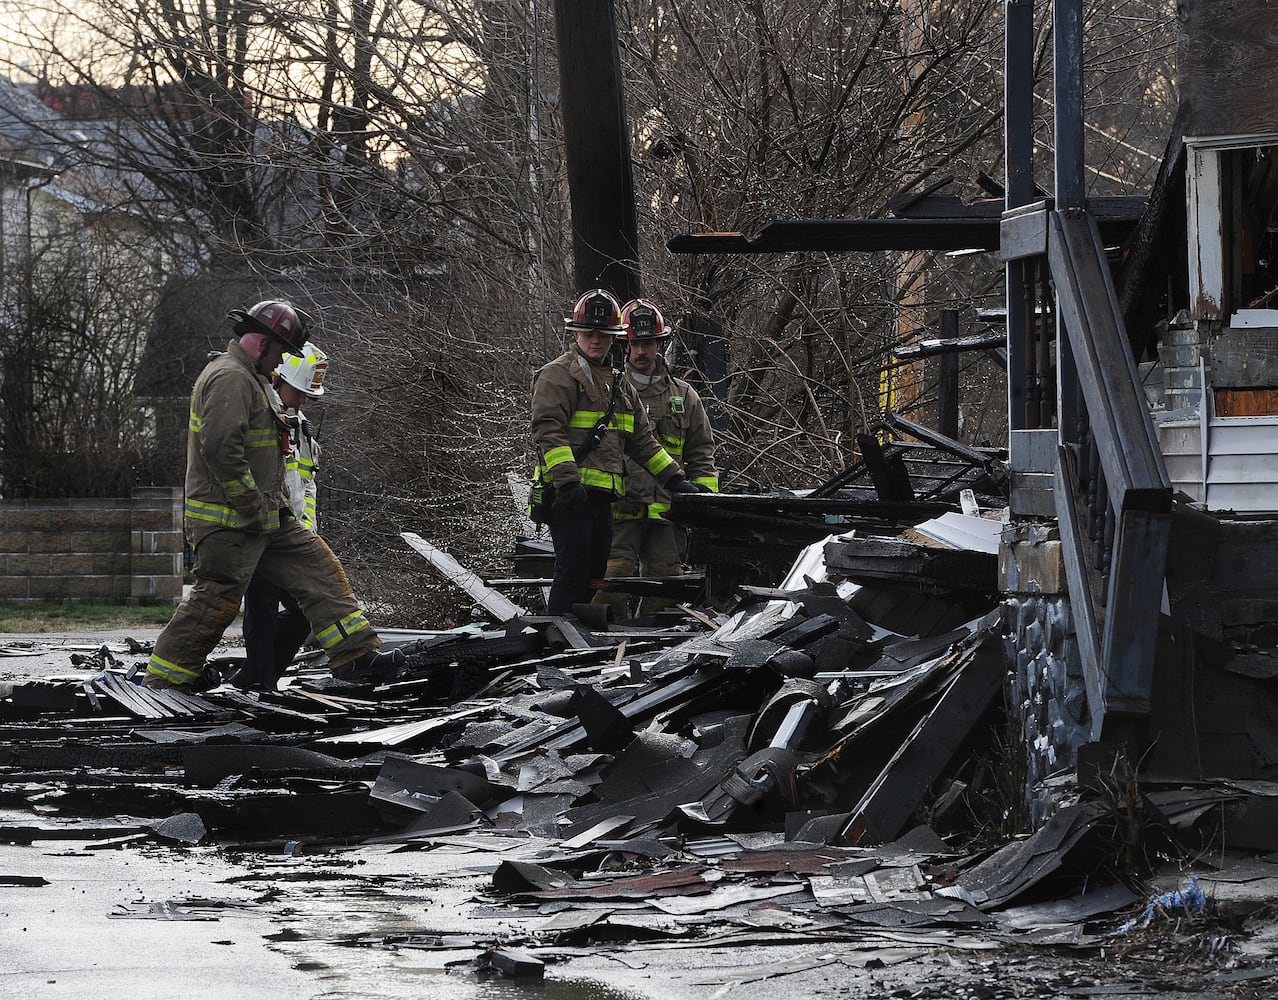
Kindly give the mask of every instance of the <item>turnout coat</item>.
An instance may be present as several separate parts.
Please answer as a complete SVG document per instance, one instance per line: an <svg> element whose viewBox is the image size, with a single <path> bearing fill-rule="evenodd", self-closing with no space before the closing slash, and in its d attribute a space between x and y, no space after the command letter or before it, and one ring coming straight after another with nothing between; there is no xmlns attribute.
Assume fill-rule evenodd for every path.
<svg viewBox="0 0 1278 1000"><path fill-rule="evenodd" d="M608 492L614 499L625 495L625 461L627 457L663 484L682 475L682 470L654 436L647 414L632 384L608 363L594 364L572 344L564 354L540 368L534 379L532 395L531 434L539 456L537 475L540 483L560 487L578 479L588 488ZM583 458L584 446L606 414L614 391L616 382L616 402L605 433Z"/></svg>

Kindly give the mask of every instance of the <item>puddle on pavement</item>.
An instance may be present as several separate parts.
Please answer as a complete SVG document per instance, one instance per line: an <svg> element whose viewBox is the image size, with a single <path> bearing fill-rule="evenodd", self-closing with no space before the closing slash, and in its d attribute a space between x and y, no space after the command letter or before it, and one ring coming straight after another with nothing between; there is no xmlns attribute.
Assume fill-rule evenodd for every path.
<svg viewBox="0 0 1278 1000"><path fill-rule="evenodd" d="M372 936L355 939L314 939L290 929L267 936L274 949L290 957L293 967L314 977L319 990L312 1000L420 1000L424 995L434 1000L631 1000L635 996L593 980L568 977L569 967L546 966L544 978L524 977L510 978L490 970L476 971L472 964L478 951L473 946L447 950L434 946L419 948L410 943L413 934L396 941L394 935L385 936L386 945L375 944Z"/></svg>
<svg viewBox="0 0 1278 1000"><path fill-rule="evenodd" d="M544 979L529 977L510 978L493 971L476 971L473 964L478 955L510 929L510 919L476 922L440 906L432 881L421 877L389 879L369 871L367 881L342 880L331 885L293 883L275 903L275 930L263 935L270 948L286 957L293 968L312 977L316 990L307 1000L508 1000L633 1000L636 996L591 979L571 977L571 964L546 965ZM424 885L433 887L427 895L415 892Z"/></svg>
<svg viewBox="0 0 1278 1000"><path fill-rule="evenodd" d="M633 996L592 980L556 976L556 970L548 968L544 980L530 977L510 978L491 971L476 972L471 967L443 968L440 961L458 960L458 954L341 946L330 952L313 941L306 946L306 958L294 957L294 968L313 976L318 990L311 1000L420 1000L424 995L432 1000L632 1000Z"/></svg>
<svg viewBox="0 0 1278 1000"><path fill-rule="evenodd" d="M497 975L466 973L451 973L436 969L396 970L392 973L384 969L365 980L358 969L345 968L319 973L317 985L321 988L311 1000L420 1000L424 996L437 1000L632 1000L633 995L617 991L595 981L576 979L510 979Z"/></svg>

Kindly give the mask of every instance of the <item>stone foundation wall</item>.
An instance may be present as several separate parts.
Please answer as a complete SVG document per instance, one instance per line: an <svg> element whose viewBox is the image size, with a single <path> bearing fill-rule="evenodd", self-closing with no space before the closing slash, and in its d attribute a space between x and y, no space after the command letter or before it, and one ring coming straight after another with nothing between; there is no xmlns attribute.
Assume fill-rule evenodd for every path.
<svg viewBox="0 0 1278 1000"><path fill-rule="evenodd" d="M1014 530L1014 541L1005 541L1000 558L1000 588L1004 595L1005 651L1010 670L1009 706L1019 719L1025 759L1025 804L1032 829L1043 825L1057 807L1044 781L1056 774L1076 769L1078 748L1090 741L1090 719L1080 656L1075 635L1059 539L1042 525L1020 524Z"/></svg>
<svg viewBox="0 0 1278 1000"><path fill-rule="evenodd" d="M175 604L181 600L183 577L183 490L164 487L139 488L131 498L14 500L0 500L0 601L67 601L114 604L160 603Z"/></svg>

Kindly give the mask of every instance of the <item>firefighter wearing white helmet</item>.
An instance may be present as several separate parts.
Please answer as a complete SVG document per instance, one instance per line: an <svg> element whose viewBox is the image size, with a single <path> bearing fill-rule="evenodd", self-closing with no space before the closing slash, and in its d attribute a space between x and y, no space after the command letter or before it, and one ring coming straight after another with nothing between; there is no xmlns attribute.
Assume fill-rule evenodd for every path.
<svg viewBox="0 0 1278 1000"><path fill-rule="evenodd" d="M295 515L302 525L312 531L317 531L316 494L317 490L315 477L318 470L320 449L309 420L304 417L301 408L307 398L319 398L325 393L323 384L329 365L327 354L314 344L308 344L302 354L285 354L276 372L276 389L280 394L289 428L291 450L286 461L286 481Z"/></svg>
<svg viewBox="0 0 1278 1000"><path fill-rule="evenodd" d="M651 302L640 297L625 304L621 314L627 352L625 375L645 408L656 437L668 454L681 463L689 480L701 491L717 492L719 487L711 426L704 404L693 387L670 372L662 353L670 334L660 310ZM606 570L608 578L637 576L654 577L681 575L686 544L682 529L664 517L670 508L670 493L643 468L627 459L625 469L625 495L613 505L614 526L612 544ZM610 605L614 619L630 618L630 596L622 592L606 590L598 592L593 601ZM639 603L639 614L650 614L672 604L665 598L646 597Z"/></svg>
<svg viewBox="0 0 1278 1000"><path fill-rule="evenodd" d="M285 456L285 480L293 513L298 523L311 532L318 533L317 493L320 447L311 422L301 411L307 400L322 397L329 362L326 353L316 345L308 342L299 354L286 353L275 371L274 386L279 396L287 432L287 452ZM256 571L244 596L243 631L246 656L244 667L229 680L240 689L275 691L279 680L310 633L310 625L292 593Z"/></svg>
<svg viewBox="0 0 1278 1000"><path fill-rule="evenodd" d="M286 353L275 374L286 383L311 398L318 398L324 394L323 382L329 366L329 360L327 354L313 343L307 343L302 354Z"/></svg>

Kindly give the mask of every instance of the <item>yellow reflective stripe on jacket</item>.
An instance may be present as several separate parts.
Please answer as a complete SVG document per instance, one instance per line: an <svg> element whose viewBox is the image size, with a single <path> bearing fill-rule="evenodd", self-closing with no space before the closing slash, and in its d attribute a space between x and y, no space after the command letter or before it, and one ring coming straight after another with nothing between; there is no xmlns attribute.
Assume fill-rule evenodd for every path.
<svg viewBox="0 0 1278 1000"><path fill-rule="evenodd" d="M175 684L184 685L190 684L199 677L199 673L152 654L149 660L147 673L161 677Z"/></svg>
<svg viewBox="0 0 1278 1000"><path fill-rule="evenodd" d="M313 479L316 468L316 464L313 460L299 457L288 461L286 467L291 470L296 470L304 479Z"/></svg>
<svg viewBox="0 0 1278 1000"><path fill-rule="evenodd" d="M246 430L244 443L246 447L275 447L279 445L278 433L273 429L252 429ZM190 431L197 434L202 431L203 419L192 409L189 414L189 421L188 426Z"/></svg>
<svg viewBox="0 0 1278 1000"><path fill-rule="evenodd" d="M675 462L663 448L655 454L647 461L646 466L647 470L655 477Z"/></svg>
<svg viewBox="0 0 1278 1000"><path fill-rule="evenodd" d="M681 457L684 449L684 439L682 436L678 437L670 437L662 435L657 435L658 439L669 455L677 457Z"/></svg>
<svg viewBox="0 0 1278 1000"><path fill-rule="evenodd" d="M592 429L603 419L604 413L600 411L577 410L572 415L569 421L569 427L580 429ZM630 413L615 413L608 425L609 429L630 433L634 432L634 415Z"/></svg>
<svg viewBox="0 0 1278 1000"><path fill-rule="evenodd" d="M647 505L647 517L651 519L667 520L663 515L670 510L670 503L660 502L653 502Z"/></svg>
<svg viewBox="0 0 1278 1000"><path fill-rule="evenodd" d="M225 527L239 529L257 527L267 531L277 530L280 525L278 510L269 511L261 518L248 517L229 507L186 498L184 508L186 516L193 520L216 524Z"/></svg>
<svg viewBox="0 0 1278 1000"><path fill-rule="evenodd" d="M541 461L539 474L542 481L551 482L550 470L563 463L576 461L572 449L568 446L559 446L549 450Z"/></svg>
<svg viewBox="0 0 1278 1000"><path fill-rule="evenodd" d="M251 471L244 476L238 479L219 482L219 485L227 496L232 498L242 496L258 487Z"/></svg>
<svg viewBox="0 0 1278 1000"><path fill-rule="evenodd" d="M671 508L671 503L655 501L645 505L645 513L635 514L614 513L614 520L638 519L644 517L666 521L670 520L664 516ZM695 481L705 486L714 492L718 492L718 476L698 477Z"/></svg>
<svg viewBox="0 0 1278 1000"><path fill-rule="evenodd" d="M658 520L669 523L668 519L664 515L670 510L671 504L662 502L653 502L642 506L644 506L644 511L637 513L623 513L614 511L614 521L648 519Z"/></svg>
<svg viewBox="0 0 1278 1000"><path fill-rule="evenodd" d="M316 523L317 515L317 506L314 497L307 496L304 501L304 512L302 520L303 527L313 531Z"/></svg>
<svg viewBox="0 0 1278 1000"><path fill-rule="evenodd" d="M579 468L581 482L588 487L593 487L610 491L618 495L624 495L623 476L619 473L613 473L587 467Z"/></svg>
<svg viewBox="0 0 1278 1000"><path fill-rule="evenodd" d="M321 630L316 632L316 637L326 651L339 644L350 635L370 627L369 623L362 611L358 611Z"/></svg>

